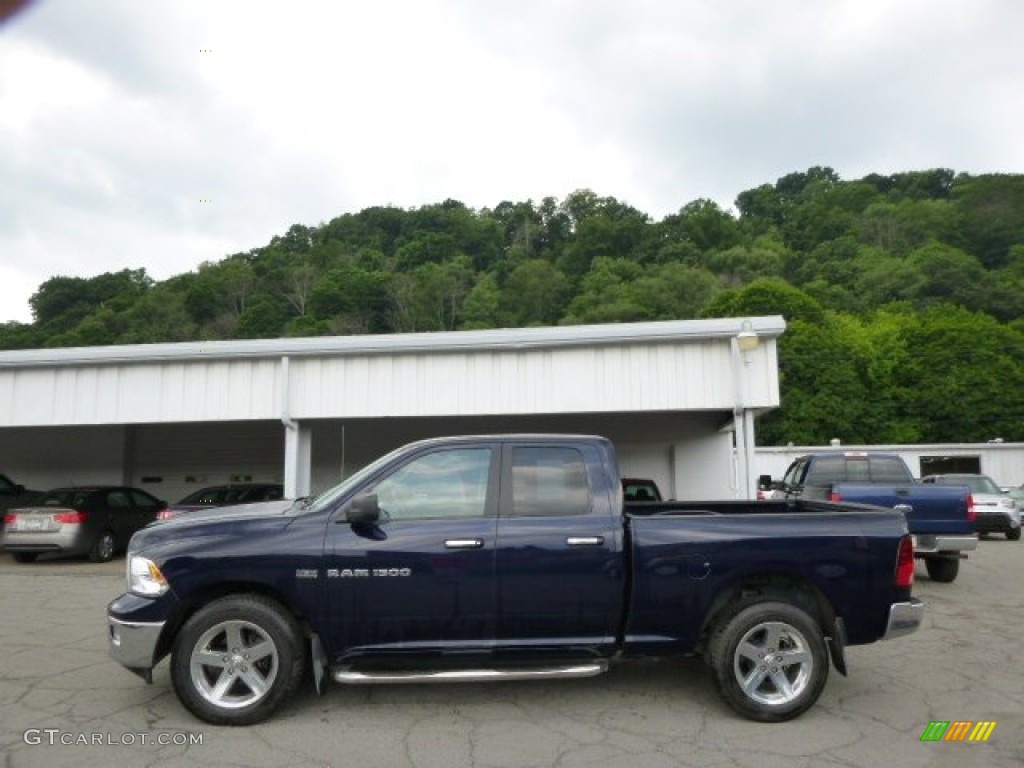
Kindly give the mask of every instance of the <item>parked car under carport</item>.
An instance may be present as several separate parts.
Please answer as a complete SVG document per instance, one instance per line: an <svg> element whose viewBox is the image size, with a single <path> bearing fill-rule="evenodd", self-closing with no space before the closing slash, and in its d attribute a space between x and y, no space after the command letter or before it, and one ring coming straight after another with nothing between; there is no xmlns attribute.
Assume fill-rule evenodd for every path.
<svg viewBox="0 0 1024 768"><path fill-rule="evenodd" d="M275 483L246 483L211 486L192 493L177 502L166 507L158 513L158 519L169 519L184 513L248 504L281 500L283 496L283 485Z"/></svg>
<svg viewBox="0 0 1024 768"><path fill-rule="evenodd" d="M86 555L95 562L106 562L126 548L132 534L156 519L157 514L167 504L140 489L118 486L86 486L54 489L43 494L29 506L9 510L6 514L2 543L4 551L10 552L18 563L34 562L40 555L50 553L68 556Z"/></svg>

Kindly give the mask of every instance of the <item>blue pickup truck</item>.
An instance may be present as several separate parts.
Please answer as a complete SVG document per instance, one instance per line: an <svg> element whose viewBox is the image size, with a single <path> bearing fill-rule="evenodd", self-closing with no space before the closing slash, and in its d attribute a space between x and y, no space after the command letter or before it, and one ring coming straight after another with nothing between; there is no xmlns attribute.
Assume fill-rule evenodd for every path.
<svg viewBox="0 0 1024 768"><path fill-rule="evenodd" d="M923 559L930 578L938 582L953 582L958 574L960 560L967 557L966 552L976 549L975 512L970 489L965 486L949 487L919 484L899 454L859 451L832 451L801 456L791 463L778 487L783 497L851 502L893 508L905 514L910 532L915 538L915 557Z"/></svg>
<svg viewBox="0 0 1024 768"><path fill-rule="evenodd" d="M127 557L128 589L106 609L112 658L151 683L153 667L168 654L173 687L184 706L203 721L240 726L265 719L285 701L309 666L318 691L327 678L340 683L455 682L589 676L604 672L612 662L632 658L704 654L723 699L743 716L762 721L787 721L813 706L826 683L830 662L845 675L844 647L912 633L923 619L923 604L911 595L914 567L912 543L901 513L862 506L830 503L672 502L626 505L613 446L604 438L587 436L508 435L440 438L410 444L381 458L324 494L304 503L275 502L208 516L202 512L152 524L133 536Z"/></svg>

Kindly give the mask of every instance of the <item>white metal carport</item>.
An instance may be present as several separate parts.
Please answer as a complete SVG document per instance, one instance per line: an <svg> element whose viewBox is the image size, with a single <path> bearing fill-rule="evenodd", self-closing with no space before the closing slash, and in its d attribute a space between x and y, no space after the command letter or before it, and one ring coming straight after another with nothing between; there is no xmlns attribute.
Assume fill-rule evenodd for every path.
<svg viewBox="0 0 1024 768"><path fill-rule="evenodd" d="M206 342L0 352L0 470L28 486L77 482L131 482L170 500L205 483L282 479L290 496L321 490L379 454L409 440L432 435L510 431L595 433L609 436L618 446L624 473L655 477L668 495L689 498L751 497L753 493L753 415L779 405L776 341L786 326L781 316L395 335Z"/></svg>

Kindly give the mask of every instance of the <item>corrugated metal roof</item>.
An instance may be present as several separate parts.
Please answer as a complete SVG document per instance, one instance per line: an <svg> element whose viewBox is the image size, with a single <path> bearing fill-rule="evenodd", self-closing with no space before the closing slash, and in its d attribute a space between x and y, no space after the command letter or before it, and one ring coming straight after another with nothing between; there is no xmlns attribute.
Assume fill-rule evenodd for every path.
<svg viewBox="0 0 1024 768"><path fill-rule="evenodd" d="M746 322L759 337L776 338L784 332L787 323L781 316L548 327L403 334L215 341L23 350L0 352L0 368L20 368L162 362L201 359L363 355L498 350L604 345L644 342L696 341L729 338L744 330Z"/></svg>

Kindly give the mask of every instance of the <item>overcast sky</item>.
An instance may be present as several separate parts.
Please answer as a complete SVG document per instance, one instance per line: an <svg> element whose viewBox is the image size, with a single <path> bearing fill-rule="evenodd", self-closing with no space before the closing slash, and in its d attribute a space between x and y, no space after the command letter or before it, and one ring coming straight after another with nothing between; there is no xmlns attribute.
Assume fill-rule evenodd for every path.
<svg viewBox="0 0 1024 768"><path fill-rule="evenodd" d="M843 178L939 167L974 173L1024 171L1024 2L1017 0L441 0L36 0L0 24L0 321L31 321L28 298L46 278L144 267L158 281L264 244L296 223L313 226L376 204L413 207L455 198L476 209L588 189L626 202L658 219L701 197L729 208L741 191L815 165L832 166Z"/></svg>

